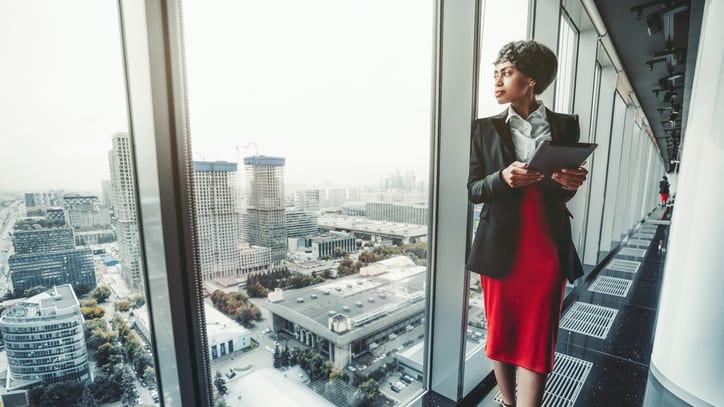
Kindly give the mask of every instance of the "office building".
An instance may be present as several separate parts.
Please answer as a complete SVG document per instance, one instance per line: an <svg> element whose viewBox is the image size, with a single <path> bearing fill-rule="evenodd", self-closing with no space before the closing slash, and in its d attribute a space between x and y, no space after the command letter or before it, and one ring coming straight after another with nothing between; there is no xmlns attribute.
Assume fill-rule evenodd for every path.
<svg viewBox="0 0 724 407"><path fill-rule="evenodd" d="M133 160L129 135L125 133L115 133L112 137L113 148L109 152L109 163L110 167L114 216L112 227L116 237L121 264L121 273L130 290L141 293L143 285L143 265L141 259L141 248L138 230L134 171Z"/></svg>
<svg viewBox="0 0 724 407"><path fill-rule="evenodd" d="M11 390L39 383L74 382L83 382L91 379L83 327L84 320L74 291L69 284L54 287L46 292L34 296L16 304L6 310L0 318L0 329L3 335L8 365L7 389Z"/></svg>
<svg viewBox="0 0 724 407"><path fill-rule="evenodd" d="M247 201L247 207L244 213L244 239L251 245L266 247L270 248L274 266L281 266L285 263L287 255L287 233L285 223L284 194L284 171L285 159L277 157L254 156L243 158L246 169Z"/></svg>
<svg viewBox="0 0 724 407"><path fill-rule="evenodd" d="M427 204L423 203L403 203L381 202L366 202L366 215L368 219L420 225L427 225L428 221L428 211Z"/></svg>
<svg viewBox="0 0 724 407"><path fill-rule="evenodd" d="M295 191L295 207L303 211L319 211L321 202L320 197L321 190L317 189L299 189Z"/></svg>
<svg viewBox="0 0 724 407"><path fill-rule="evenodd" d="M217 162L195 161L193 165L194 194L199 254L199 264L201 268L201 273L204 280L228 277L236 277L240 276L242 238L240 209L238 200L237 181L237 164L229 162Z"/></svg>
<svg viewBox="0 0 724 407"><path fill-rule="evenodd" d="M89 229L93 228L98 229L110 228L111 224L110 212L106 206L102 206L97 196L67 195L63 197L63 207L69 224L77 229Z"/></svg>
<svg viewBox="0 0 724 407"><path fill-rule="evenodd" d="M68 227L44 228L36 230L16 230L12 236L15 253L8 258L10 277L13 289L22 291L37 287L44 287L49 288L54 285L71 284L77 289L90 290L96 286L95 268L92 255L92 251L88 248L75 248L75 239L72 228Z"/></svg>
<svg viewBox="0 0 724 407"><path fill-rule="evenodd" d="M285 210L285 222L288 238L304 238L317 233L317 213L309 211L292 209Z"/></svg>

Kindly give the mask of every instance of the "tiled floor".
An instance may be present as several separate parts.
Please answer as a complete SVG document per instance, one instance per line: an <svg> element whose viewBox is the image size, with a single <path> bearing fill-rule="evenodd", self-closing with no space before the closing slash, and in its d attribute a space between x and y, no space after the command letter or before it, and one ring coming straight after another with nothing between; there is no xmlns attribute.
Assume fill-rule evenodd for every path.
<svg viewBox="0 0 724 407"><path fill-rule="evenodd" d="M619 310L606 337L602 339L562 329L560 329L556 352L590 362L594 364L573 406L595 407L599 406L638 407L642 405L647 383L658 300L660 292L665 253L659 251L659 241L663 240L664 248L668 234L668 225L653 225L645 223L631 238L636 239L631 246L624 244L623 248L643 248L639 239L650 239L650 232L655 232L644 258L614 255L609 261L617 258L641 261L641 265L636 273L612 270L603 267L585 283L575 288L567 299L565 313L573 303L580 302L612 308ZM631 280L631 285L625 297L589 291L589 287L598 276L607 276ZM498 392L496 387L478 403L479 407L498 406L491 398ZM660 209L652 214L652 218L658 219L662 214Z"/></svg>

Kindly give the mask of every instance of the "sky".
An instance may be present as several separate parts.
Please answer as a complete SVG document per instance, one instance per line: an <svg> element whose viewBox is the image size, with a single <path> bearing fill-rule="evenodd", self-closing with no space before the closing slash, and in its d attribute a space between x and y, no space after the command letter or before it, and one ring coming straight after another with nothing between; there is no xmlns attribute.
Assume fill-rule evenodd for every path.
<svg viewBox="0 0 724 407"><path fill-rule="evenodd" d="M325 0L209 1L183 1L188 93L193 160L236 160L241 156L257 154L286 157L285 182L313 186L378 185L380 179L395 171L413 171L419 181L428 179L432 93L433 1L412 0ZM109 178L107 156L113 132L127 131L128 123L117 2L112 0L26 1L0 0L0 113L0 191L41 191L53 188L83 192L100 191L100 180ZM488 21L483 53L481 88L487 90L492 58L506 37L500 30L526 33L509 22L501 28ZM479 103L492 114L501 110L489 95Z"/></svg>

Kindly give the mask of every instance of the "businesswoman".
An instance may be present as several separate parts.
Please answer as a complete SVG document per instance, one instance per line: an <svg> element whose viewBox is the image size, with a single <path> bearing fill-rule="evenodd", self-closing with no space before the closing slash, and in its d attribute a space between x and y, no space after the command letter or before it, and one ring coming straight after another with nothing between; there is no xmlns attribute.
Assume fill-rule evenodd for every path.
<svg viewBox="0 0 724 407"><path fill-rule="evenodd" d="M576 143L579 138L578 116L551 112L537 98L554 79L557 69L556 57L550 49L531 40L507 43L500 51L494 64L495 96L499 104L509 103L508 108L498 115L477 120L473 126L468 184L469 198L473 203L484 203L474 242L466 266L468 270L481 274L485 310L488 327L486 354L493 361L496 378L506 406L539 406L542 402L546 376L553 368L554 353L566 278L572 282L584 272L572 242L569 213L565 205L586 179L587 172L584 168L562 169L550 176L554 182L543 184L544 175L529 168L526 164L541 141L548 140L557 143Z"/></svg>

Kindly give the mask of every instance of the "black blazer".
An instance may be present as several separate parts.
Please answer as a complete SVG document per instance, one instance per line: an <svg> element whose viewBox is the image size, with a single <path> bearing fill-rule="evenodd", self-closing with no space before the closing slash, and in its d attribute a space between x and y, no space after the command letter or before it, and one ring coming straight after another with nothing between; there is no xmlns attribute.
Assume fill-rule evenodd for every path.
<svg viewBox="0 0 724 407"><path fill-rule="evenodd" d="M477 230L466 264L466 270L496 278L503 278L509 274L516 258L520 236L520 214L521 190L509 187L503 180L500 173L515 160L515 150L509 125L505 121L508 109L495 116L476 120L473 125L471 144L469 177L467 184L469 200L474 203L483 203ZM545 188L544 195L546 208L559 257L562 273L571 283L583 274L582 266L572 241L570 219L571 215L564 203L572 198L575 192L563 189ZM577 115L571 115L556 113L546 109L547 116L551 131L552 143L574 143L578 141L580 134Z"/></svg>

